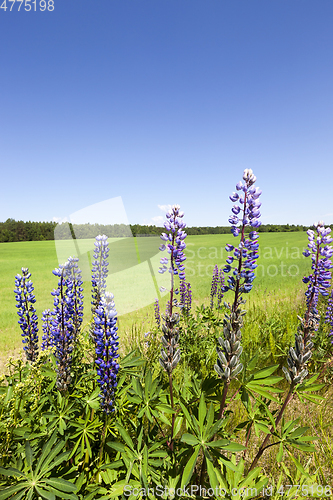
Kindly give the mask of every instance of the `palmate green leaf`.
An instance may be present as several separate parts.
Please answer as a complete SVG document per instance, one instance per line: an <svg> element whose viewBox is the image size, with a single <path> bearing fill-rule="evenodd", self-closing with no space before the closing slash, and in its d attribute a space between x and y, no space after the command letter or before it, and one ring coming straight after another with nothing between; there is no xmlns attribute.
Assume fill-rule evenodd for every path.
<svg viewBox="0 0 333 500"><path fill-rule="evenodd" d="M208 476L209 478L210 486L215 490L220 487L220 486L219 482L217 478L217 474L214 466L209 457L205 449L204 455L205 454L206 463Z"/></svg>
<svg viewBox="0 0 333 500"><path fill-rule="evenodd" d="M67 493L63 491L59 491L59 490L54 488L51 486L49 486L49 491L55 494L57 498L61 499L62 500L78 500L78 496L74 493Z"/></svg>
<svg viewBox="0 0 333 500"><path fill-rule="evenodd" d="M134 450L134 446L133 442L131 438L123 426L118 423L117 424L117 428L121 436L130 449Z"/></svg>
<svg viewBox="0 0 333 500"><path fill-rule="evenodd" d="M199 407L198 416L199 426L202 433L203 428L203 424L206 416L207 410L207 408L205 402L204 394L202 393L200 400Z"/></svg>
<svg viewBox="0 0 333 500"><path fill-rule="evenodd" d="M17 469L11 467L5 468L0 467L0 474L9 477L7 476L20 477L24 477L24 474L20 471Z"/></svg>
<svg viewBox="0 0 333 500"><path fill-rule="evenodd" d="M190 445L190 446L194 446L198 444L200 442L197 437L191 434L185 433L182 435L181 442L183 442Z"/></svg>
<svg viewBox="0 0 333 500"><path fill-rule="evenodd" d="M310 428L308 427L299 427L299 428L295 430L291 433L288 435L288 439L293 439L299 436L301 436Z"/></svg>
<svg viewBox="0 0 333 500"><path fill-rule="evenodd" d="M273 373L279 368L279 367L278 363L277 365L272 365L262 369L254 373L253 376L255 380L259 379L263 379L268 377ZM283 377L280 377L280 381L282 378Z"/></svg>
<svg viewBox="0 0 333 500"><path fill-rule="evenodd" d="M284 451L283 447L283 443L281 442L280 441L279 450L276 456L276 458L277 462L280 463L282 461L283 457L283 451Z"/></svg>
<svg viewBox="0 0 333 500"><path fill-rule="evenodd" d="M51 477L49 478L44 480L44 482L59 490L63 492L75 492L77 488L73 483L61 478Z"/></svg>
<svg viewBox="0 0 333 500"><path fill-rule="evenodd" d="M12 500L21 500L26 495L26 491L21 491L23 492L18 493L9 499Z"/></svg>
<svg viewBox="0 0 333 500"><path fill-rule="evenodd" d="M4 500L10 497L14 494L19 492L23 489L27 488L30 484L27 482L23 482L25 483L20 483L6 488L1 491L0 492L0 500Z"/></svg>
<svg viewBox="0 0 333 500"><path fill-rule="evenodd" d="M36 485L35 484L35 488L38 494L43 498L47 500L55 500L55 498L56 498L54 493L50 491L47 491L43 489Z"/></svg>
<svg viewBox="0 0 333 500"><path fill-rule="evenodd" d="M200 447L200 444L196 446L192 455L188 461L186 465L182 476L181 487L182 488L188 484L193 474L193 473L197 460L201 446Z"/></svg>
<svg viewBox="0 0 333 500"><path fill-rule="evenodd" d="M229 445L231 444L229 440L221 439L219 440L208 442L205 443L206 446L211 447L223 448L227 450L225 451L229 451Z"/></svg>
<svg viewBox="0 0 333 500"><path fill-rule="evenodd" d="M27 464L30 469L32 469L33 458L33 454L32 449L28 440L27 442L26 440L25 445L25 453Z"/></svg>

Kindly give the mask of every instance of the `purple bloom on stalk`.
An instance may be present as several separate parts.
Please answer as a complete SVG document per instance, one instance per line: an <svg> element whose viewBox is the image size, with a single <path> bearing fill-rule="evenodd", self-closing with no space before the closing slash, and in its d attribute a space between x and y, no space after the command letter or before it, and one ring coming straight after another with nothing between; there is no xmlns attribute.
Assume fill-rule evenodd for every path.
<svg viewBox="0 0 333 500"><path fill-rule="evenodd" d="M49 308L42 312L42 329L44 334L42 337L42 342L41 349L42 351L47 349L53 346L54 344L54 340L52 334L52 323L51 325L52 318L52 314Z"/></svg>
<svg viewBox="0 0 333 500"><path fill-rule="evenodd" d="M185 280L181 280L180 287L180 306L182 310L182 312L188 315L191 309L192 299L192 294L191 287L190 283L186 283Z"/></svg>
<svg viewBox="0 0 333 500"><path fill-rule="evenodd" d="M183 220L184 213L180 211L180 205L173 205L166 215L167 220L165 221L164 226L168 233L162 233L160 237L165 243L160 246L160 250L162 251L166 250L170 257L161 257L160 262L161 266L158 271L161 275L167 271L171 274L171 290L170 313L171 315L174 299L173 295L178 293L178 290L174 289L174 276L177 275L181 281L185 279L185 267L183 263L186 259L184 252L186 245L184 241L187 235L185 231L186 224Z"/></svg>
<svg viewBox="0 0 333 500"><path fill-rule="evenodd" d="M68 274L68 278L72 281L73 285L74 311L73 312L74 333L75 339L80 331L83 320L83 289L82 272L78 265L79 258L73 257L69 257L68 260L69 265Z"/></svg>
<svg viewBox="0 0 333 500"><path fill-rule="evenodd" d="M251 169L246 169L243 176L244 184L240 181L236 186L236 190L242 190L245 196L238 199L240 205L234 205L232 209L233 214L229 219L232 234L236 237L241 235L240 242L237 248L229 244L225 247L228 252L234 251L233 255L229 255L226 261L227 265L222 269L226 273L233 271L235 278L231 276L223 286L222 291L235 290L238 294L247 293L252 289L252 284L255 277L253 270L257 267L256 260L258 257L258 250L259 246L256 241L260 235L255 230L251 231L248 238L245 238L245 227L251 226L253 228L258 228L262 223L259 221L260 213L259 209L261 205L259 198L262 191L254 186L256 179Z"/></svg>
<svg viewBox="0 0 333 500"><path fill-rule="evenodd" d="M33 293L34 289L32 281L30 280L31 274L27 268L22 268L22 276L18 274L15 277L15 287L14 291L17 303L16 306L18 310L17 313L20 319L19 319L18 323L23 333L20 335L23 337L22 342L24 345L23 349L25 350L27 360L32 362L36 361L38 354L38 318L36 312L36 310L33 305L36 301L35 296Z"/></svg>
<svg viewBox="0 0 333 500"><path fill-rule="evenodd" d="M101 298L99 306L96 308L94 320L95 325L94 330L94 334L96 341L96 360L98 380L97 381L101 390L100 396L101 400L100 404L104 412L108 414L114 411L114 396L117 385L117 374L119 369L119 365L117 361L119 354L117 353L119 344L116 324L117 320L113 294L109 292L105 292L104 296Z"/></svg>
<svg viewBox="0 0 333 500"><path fill-rule="evenodd" d="M327 308L325 318L325 322L330 324L331 330L329 334L329 336L333 336L333 290L332 288L330 296L328 300ZM331 343L333 344L333 339L332 337Z"/></svg>
<svg viewBox="0 0 333 500"><path fill-rule="evenodd" d="M213 272L211 288L210 297L211 297L210 301L210 305L211 309L213 309L214 303L214 297L217 295L219 278L219 270L217 265L215 265Z"/></svg>
<svg viewBox="0 0 333 500"><path fill-rule="evenodd" d="M54 308L52 312L53 319L51 322L51 332L55 349L55 354L57 366L57 377L56 386L61 391L67 391L72 380L70 370L72 359L72 353L74 346L74 303L73 282L70 278L71 273L70 262L66 263L53 271L53 274L59 278L58 283L58 288L53 290L50 294L54 296Z"/></svg>
<svg viewBox="0 0 333 500"><path fill-rule="evenodd" d="M155 319L157 327L160 328L161 320L160 313L159 300L157 299L155 299L154 307Z"/></svg>
<svg viewBox="0 0 333 500"><path fill-rule="evenodd" d="M294 386L303 382L308 373L306 365L312 354L312 350L313 344L312 339L318 329L320 317L317 310L317 306L319 294L325 296L329 295L328 288L330 287L331 275L330 270L333 266L330 260L333 253L333 248L328 245L333 241L329 236L331 229L324 227L324 223L321 221L314 225L315 230L308 230L308 249L303 252L304 256L311 256L313 273L309 276L303 278L303 282L309 284L305 294L307 301L307 310L295 336L295 345L289 349L289 355L287 359L288 368L284 367L282 368L288 382Z"/></svg>
<svg viewBox="0 0 333 500"><path fill-rule="evenodd" d="M106 288L106 281L108 273L108 261L107 261L109 253L108 243L106 235L98 235L95 240L94 260L92 263L92 294L93 301L90 303L93 305L92 310L93 314L98 306L101 298Z"/></svg>

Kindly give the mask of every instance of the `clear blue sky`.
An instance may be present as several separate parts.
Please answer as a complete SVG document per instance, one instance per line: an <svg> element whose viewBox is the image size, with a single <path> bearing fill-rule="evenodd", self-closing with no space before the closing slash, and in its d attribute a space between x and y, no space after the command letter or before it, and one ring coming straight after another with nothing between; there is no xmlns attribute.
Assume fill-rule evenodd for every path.
<svg viewBox="0 0 333 500"><path fill-rule="evenodd" d="M8 11L0 10L0 158L1 178L0 221L12 218L26 220L56 220L110 198L121 197L130 224L158 223L164 211L158 207L179 202L189 225L227 225L231 204L228 198L245 168L252 168L262 189L262 223L289 223L310 224L320 219L333 224L333 1L327 0L56 0L54 12L18 12L18 3L9 11L11 3L7 0Z"/></svg>

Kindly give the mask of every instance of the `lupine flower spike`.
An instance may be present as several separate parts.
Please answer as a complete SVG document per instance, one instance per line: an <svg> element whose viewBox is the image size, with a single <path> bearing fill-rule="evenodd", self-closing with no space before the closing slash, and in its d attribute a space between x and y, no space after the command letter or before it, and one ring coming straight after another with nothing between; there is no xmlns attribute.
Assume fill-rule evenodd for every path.
<svg viewBox="0 0 333 500"><path fill-rule="evenodd" d="M73 315L74 333L75 339L76 339L80 331L83 319L83 289L82 272L78 265L79 258L73 257L68 257L69 267L69 278L73 283L73 294L74 302Z"/></svg>
<svg viewBox="0 0 333 500"><path fill-rule="evenodd" d="M319 295L328 296L330 287L332 263L330 259L333 254L333 248L329 245L333 240L330 236L331 228L324 228L324 223L321 221L314 225L315 230L308 230L308 248L303 253L306 257L311 256L313 273L309 276L303 278L303 282L308 284L308 288L305 294L307 301L307 309L304 318L299 318L301 323L295 336L295 346L290 348L287 360L288 368L283 367L284 374L288 382L294 386L303 382L308 373L306 365L312 354L311 350L313 346L312 339L318 329L320 318L317 309L317 304Z"/></svg>
<svg viewBox="0 0 333 500"><path fill-rule="evenodd" d="M114 411L114 396L117 385L117 374L119 369L119 365L117 361L119 354L117 353L119 344L118 339L116 323L117 319L117 313L115 309L114 298L113 294L109 292L105 292L104 296L101 298L99 306L96 309L96 313L94 319L95 326L94 333L96 341L96 360L98 379L101 391L100 395L101 401L101 406L104 412L108 414Z"/></svg>
<svg viewBox="0 0 333 500"><path fill-rule="evenodd" d="M213 272L211 288L210 297L210 305L211 309L213 309L214 303L214 298L217 294L218 289L219 273L218 267L219 266L215 265Z"/></svg>
<svg viewBox="0 0 333 500"><path fill-rule="evenodd" d="M108 266L109 264L107 260L108 259L109 251L107 237L106 235L97 235L95 243L94 260L92 264L92 287L93 291L92 312L94 313L96 309L99 305L100 300L104 293L106 288L106 281L108 273Z"/></svg>
<svg viewBox="0 0 333 500"><path fill-rule="evenodd" d="M72 359L72 353L74 345L74 329L73 318L74 314L73 283L70 279L70 265L67 261L66 263L53 271L53 274L59 278L58 283L58 288L53 290L51 293L54 297L54 308L52 313L53 317L52 323L52 335L54 343L57 368L57 378L56 385L59 390L63 392L68 390L71 380L71 375L70 370Z"/></svg>
<svg viewBox="0 0 333 500"><path fill-rule="evenodd" d="M158 328L160 328L161 322L160 312L159 301L158 299L155 299L154 307L155 319L156 324Z"/></svg>
<svg viewBox="0 0 333 500"><path fill-rule="evenodd" d="M42 337L42 342L41 349L42 351L47 349L53 346L54 345L54 341L52 333L52 323L51 325L52 318L52 314L49 308L42 312L42 323L43 321L42 327L44 335Z"/></svg>
<svg viewBox="0 0 333 500"><path fill-rule="evenodd" d="M32 362L36 361L38 354L38 318L36 312L36 310L33 305L36 301L35 296L33 293L34 289L32 281L30 280L31 274L28 268L22 268L22 277L19 273L15 277L15 287L14 291L17 303L16 306L18 310L17 313L20 318L18 322L23 333L20 335L23 337L22 341L24 345L24 350L28 361Z"/></svg>
<svg viewBox="0 0 333 500"><path fill-rule="evenodd" d="M166 250L170 255L170 259L166 257L161 258L160 262L162 265L159 269L159 273L162 274L168 270L171 275L170 306L170 316L172 313L173 305L178 305L177 301L174 296L174 294L178 294L179 290L174 288L174 276L177 274L180 280L185 280L185 268L183 263L186 259L183 250L187 247L184 241L187 235L184 231L186 224L182 220L184 213L180 211L180 205L173 205L172 207L166 215L167 220L165 221L164 226L168 233L163 233L160 237L163 241L159 248L162 252Z"/></svg>
<svg viewBox="0 0 333 500"><path fill-rule="evenodd" d="M254 186L256 179L251 169L245 169L243 176L244 183L238 182L235 189L242 194L235 192L230 196L230 200L235 203L232 209L232 215L229 219L232 234L236 237L240 236L239 246L227 245L226 250L234 253L226 259L227 265L223 268L224 273L233 273L228 278L227 283L223 284L220 289L221 295L229 290L235 291L233 306L226 304L230 312L224 319L224 337L218 339L220 345L217 349L218 358L215 367L217 373L227 384L242 371L243 366L240 362L240 356L242 352L241 339L241 329L243 325L243 318L245 311L240 309L245 300L241 298L243 293L249 293L252 288L255 277L254 270L257 266L258 251L259 245L257 241L259 234L253 229L249 234L249 238L245 238L245 227L257 228L262 224L259 220L261 204L259 200L262 191Z"/></svg>
<svg viewBox="0 0 333 500"><path fill-rule="evenodd" d="M328 300L327 309L326 311L325 322L330 324L331 330L329 334L329 336L333 336L333 288L330 295L330 296ZM332 337L331 342L333 345L333 339Z"/></svg>

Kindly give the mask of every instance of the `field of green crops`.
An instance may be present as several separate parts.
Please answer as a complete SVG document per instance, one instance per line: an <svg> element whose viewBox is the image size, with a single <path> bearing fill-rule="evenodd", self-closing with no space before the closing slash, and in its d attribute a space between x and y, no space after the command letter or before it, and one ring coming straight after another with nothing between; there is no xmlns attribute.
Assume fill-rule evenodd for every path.
<svg viewBox="0 0 333 500"><path fill-rule="evenodd" d="M85 297L85 322L90 320L90 272L93 244L93 240L60 241L49 241L9 243L0 243L0 298L1 302L0 317L0 355L3 360L9 355L20 349L21 338L16 316L15 299L13 291L15 274L19 273L22 267L29 267L35 288L37 314L40 319L43 309L53 307L52 289L57 287L57 280L51 271L69 256L80 253L84 281ZM157 250L161 240L157 237L127 238L110 240L110 259L108 289L114 293L119 317L119 332L124 341L133 329L134 323L139 331L148 331L153 320L153 301L160 296L159 290L160 286L168 287L169 273L162 275L158 274L159 260L163 254ZM310 260L303 257L302 252L307 243L307 233L261 233L260 238L260 257L258 261L257 276L253 290L249 295L247 307L258 308L276 314L286 308L290 311L295 310L292 316L296 318L296 310L294 306L300 306L305 286L302 282L302 277L310 272ZM209 303L210 284L214 265L223 266L227 255L224 247L227 242L233 243L232 235L207 235L203 236L188 236L187 243L186 279L191 282L194 304ZM161 299L162 306L166 299Z"/></svg>

